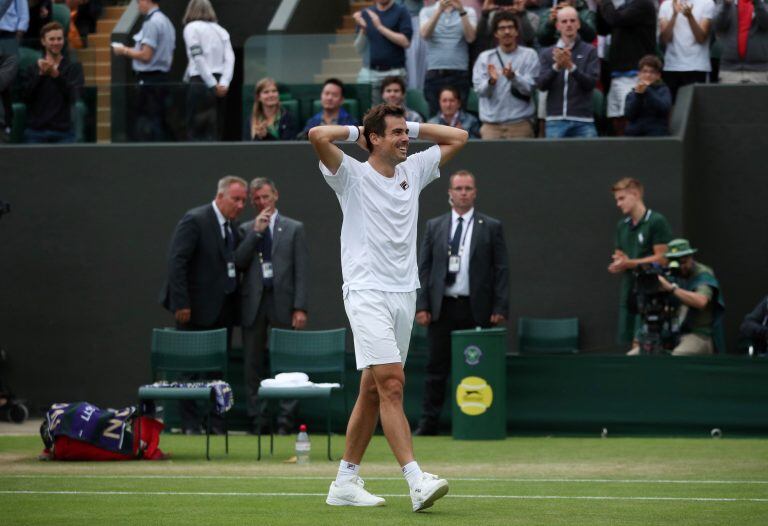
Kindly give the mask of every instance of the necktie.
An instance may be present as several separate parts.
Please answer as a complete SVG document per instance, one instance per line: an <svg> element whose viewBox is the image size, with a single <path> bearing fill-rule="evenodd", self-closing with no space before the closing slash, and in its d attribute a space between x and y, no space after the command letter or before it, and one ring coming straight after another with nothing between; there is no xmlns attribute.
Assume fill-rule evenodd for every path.
<svg viewBox="0 0 768 526"><path fill-rule="evenodd" d="M261 258L262 262L271 262L272 240L271 230L268 226L264 231L261 246ZM273 285L273 277L267 278L262 275L263 288L267 289L271 289Z"/></svg>
<svg viewBox="0 0 768 526"><path fill-rule="evenodd" d="M460 246L462 233L463 229L463 218L459 216L457 226L452 239L450 243L450 255L453 256L458 255ZM453 272L448 272L446 276L446 285L453 285L455 282L457 273Z"/></svg>
<svg viewBox="0 0 768 526"><path fill-rule="evenodd" d="M226 247L228 252L234 252L234 240L230 228L230 222L225 220L224 227L224 238Z"/></svg>

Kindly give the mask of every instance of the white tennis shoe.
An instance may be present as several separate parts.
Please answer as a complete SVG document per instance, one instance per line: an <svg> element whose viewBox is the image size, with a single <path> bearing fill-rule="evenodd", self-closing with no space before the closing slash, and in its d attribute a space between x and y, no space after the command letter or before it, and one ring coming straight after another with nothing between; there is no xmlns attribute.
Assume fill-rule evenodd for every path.
<svg viewBox="0 0 768 526"><path fill-rule="evenodd" d="M445 496L449 490L449 485L447 480L439 478L435 475L424 472L421 477L410 491L412 502L414 512L420 511L429 508L439 499Z"/></svg>
<svg viewBox="0 0 768 526"><path fill-rule="evenodd" d="M356 475L351 482L339 485L335 481L331 483L326 503L333 506L357 506L366 507L383 506L385 503L385 499L374 495L364 489L364 481Z"/></svg>

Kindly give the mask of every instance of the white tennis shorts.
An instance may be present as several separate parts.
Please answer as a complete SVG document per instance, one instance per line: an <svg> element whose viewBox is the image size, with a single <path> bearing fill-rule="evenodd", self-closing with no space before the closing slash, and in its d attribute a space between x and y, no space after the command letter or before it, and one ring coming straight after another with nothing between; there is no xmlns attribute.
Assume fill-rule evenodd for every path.
<svg viewBox="0 0 768 526"><path fill-rule="evenodd" d="M415 313L416 292L389 292L374 290L348 290L344 297L345 308L353 333L357 369L361 370L376 365L395 363L405 364L407 356Z"/></svg>
<svg viewBox="0 0 768 526"><path fill-rule="evenodd" d="M608 118L624 117L625 105L627 95L636 87L638 80L638 76L631 77L616 77L612 79L608 96L606 114Z"/></svg>

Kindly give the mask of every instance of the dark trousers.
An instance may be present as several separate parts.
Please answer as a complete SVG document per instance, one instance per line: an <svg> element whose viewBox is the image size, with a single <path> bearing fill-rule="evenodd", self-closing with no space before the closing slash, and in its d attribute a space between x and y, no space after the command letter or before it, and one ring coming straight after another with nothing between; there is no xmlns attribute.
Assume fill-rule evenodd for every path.
<svg viewBox="0 0 768 526"><path fill-rule="evenodd" d="M429 347L429 356L426 371L425 391L420 425L436 431L445 399L446 384L451 372L451 331L473 328L477 325L472 315L469 297L452 298L444 296L439 319L430 324L428 331Z"/></svg>
<svg viewBox="0 0 768 526"><path fill-rule="evenodd" d="M290 325L283 324L275 320L273 293L270 289L262 292L261 302L253 324L243 328L244 365L245 379L248 394L247 405L247 411L253 425L267 424L267 402L258 398L257 394L262 379L270 377L268 346L269 332L271 328L290 329ZM281 400L277 418L278 428L293 432L296 411L298 404L298 400Z"/></svg>
<svg viewBox="0 0 768 526"><path fill-rule="evenodd" d="M214 324L207 326L192 323L180 324L175 325L177 329L195 331L227 328L227 346L228 352L231 347L232 330L237 320L237 314L239 294L234 292L226 297L218 318ZM179 402L183 430L199 430L204 421L197 403L191 399ZM193 382L194 381L222 379L221 373L195 373L182 375L181 381ZM222 416L212 411L208 417L211 421L211 429L216 433L224 433L224 424Z"/></svg>
<svg viewBox="0 0 768 526"><path fill-rule="evenodd" d="M224 99L216 96L214 88L208 88L199 76L190 77L187 89L186 106L186 128L188 141L218 141L222 138L224 107Z"/></svg>
<svg viewBox="0 0 768 526"><path fill-rule="evenodd" d="M136 77L138 81L135 99L134 122L130 128L133 134L131 140L142 142L159 142L171 140L171 135L167 120L167 115L171 96L168 84L168 77L166 73L158 72L148 72L140 73L136 72Z"/></svg>
<svg viewBox="0 0 768 526"><path fill-rule="evenodd" d="M707 83L707 72L701 71L662 71L662 78L669 88L671 92L673 104L675 102L678 90L684 86L696 83Z"/></svg>
<svg viewBox="0 0 768 526"><path fill-rule="evenodd" d="M0 127L10 126L12 117L11 112L11 89L13 84L16 79L18 67L18 43L14 35L4 35L0 36L0 98L3 98L0 102Z"/></svg>
<svg viewBox="0 0 768 526"><path fill-rule="evenodd" d="M440 110L439 101L440 91L446 87L454 87L460 92L462 109L466 110L470 87L470 77L468 71L464 70L427 70L424 83L424 95L429 107L430 115L427 119L438 114Z"/></svg>

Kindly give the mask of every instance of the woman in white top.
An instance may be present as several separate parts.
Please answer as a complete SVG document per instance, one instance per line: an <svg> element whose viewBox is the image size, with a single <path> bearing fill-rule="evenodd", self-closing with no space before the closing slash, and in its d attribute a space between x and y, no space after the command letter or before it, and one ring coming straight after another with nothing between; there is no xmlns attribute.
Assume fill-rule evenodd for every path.
<svg viewBox="0 0 768 526"><path fill-rule="evenodd" d="M184 77L189 84L187 95L187 138L192 141L210 141L220 139L223 126L223 102L232 79L234 68L234 54L228 32L218 24L215 12L209 0L190 0L182 21L184 26L183 35L189 62Z"/></svg>

